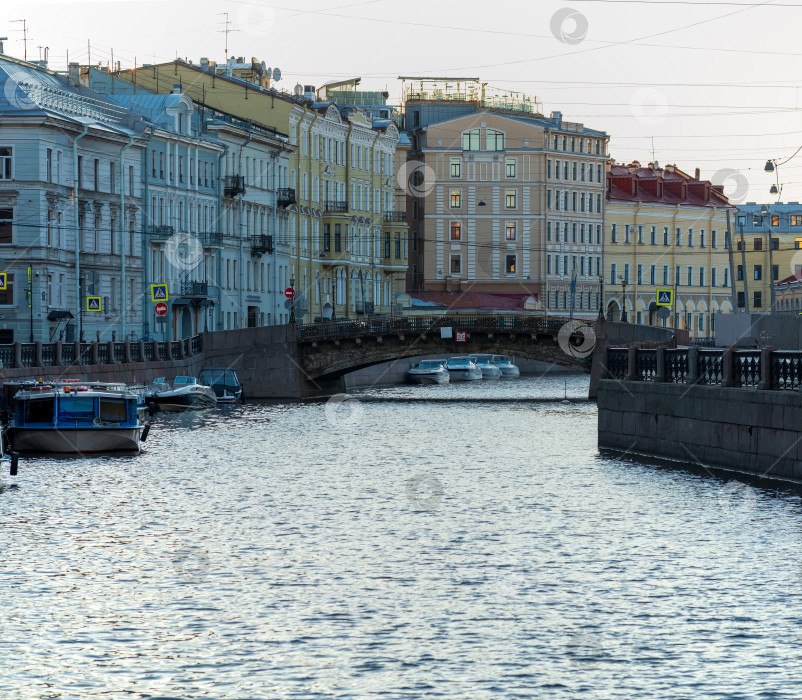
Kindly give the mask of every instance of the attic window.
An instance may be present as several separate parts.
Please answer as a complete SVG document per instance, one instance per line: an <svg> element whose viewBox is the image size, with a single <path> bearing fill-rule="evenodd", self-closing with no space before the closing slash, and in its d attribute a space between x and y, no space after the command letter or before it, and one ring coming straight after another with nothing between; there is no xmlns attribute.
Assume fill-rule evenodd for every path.
<svg viewBox="0 0 802 700"><path fill-rule="evenodd" d="M706 186L705 189L705 200L708 201L709 201L710 197L710 190L709 186Z"/></svg>
<svg viewBox="0 0 802 700"><path fill-rule="evenodd" d="M687 198L687 185L685 184L683 184L682 189L682 198L685 199Z"/></svg>
<svg viewBox="0 0 802 700"><path fill-rule="evenodd" d="M658 184L657 182L657 193L659 198L663 198L663 183L659 182Z"/></svg>
<svg viewBox="0 0 802 700"><path fill-rule="evenodd" d="M638 183L637 181L633 179L632 182L632 193L635 197L638 193Z"/></svg>

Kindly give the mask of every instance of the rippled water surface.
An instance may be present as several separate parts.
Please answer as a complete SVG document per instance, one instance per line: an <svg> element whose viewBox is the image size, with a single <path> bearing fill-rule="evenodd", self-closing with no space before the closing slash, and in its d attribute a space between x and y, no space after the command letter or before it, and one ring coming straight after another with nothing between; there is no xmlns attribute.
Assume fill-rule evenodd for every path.
<svg viewBox="0 0 802 700"><path fill-rule="evenodd" d="M200 414L157 418L145 452L138 457L22 460L18 477L0 482L0 698L367 698L374 697L523 698L801 698L802 692L800 604L802 507L798 491L748 486L730 478L600 456L596 447L596 406L583 401L559 402L586 394L586 378L553 378L378 390L341 403L253 404ZM557 398L555 402L459 402L460 398ZM410 401L425 397L454 398L453 402Z"/></svg>

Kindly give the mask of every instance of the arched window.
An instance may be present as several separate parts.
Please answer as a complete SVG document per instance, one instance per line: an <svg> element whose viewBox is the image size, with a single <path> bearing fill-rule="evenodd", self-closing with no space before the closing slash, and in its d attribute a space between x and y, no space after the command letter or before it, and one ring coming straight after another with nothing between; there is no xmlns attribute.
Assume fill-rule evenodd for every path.
<svg viewBox="0 0 802 700"><path fill-rule="evenodd" d="M486 150L491 151L502 151L505 147L505 136L503 132L493 129L488 128L486 132Z"/></svg>
<svg viewBox="0 0 802 700"><path fill-rule="evenodd" d="M480 140L481 130L478 128L464 132L462 135L462 149L469 151L476 151L480 150Z"/></svg>

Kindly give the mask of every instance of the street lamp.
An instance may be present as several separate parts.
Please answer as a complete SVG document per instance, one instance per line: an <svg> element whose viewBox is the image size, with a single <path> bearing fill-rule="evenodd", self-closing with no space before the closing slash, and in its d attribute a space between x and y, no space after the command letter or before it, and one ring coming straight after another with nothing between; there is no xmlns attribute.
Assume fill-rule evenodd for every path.
<svg viewBox="0 0 802 700"><path fill-rule="evenodd" d="M771 234L771 223L770 221L769 226L765 232L767 239L769 262L768 276L770 305L770 313L774 313L775 301L775 294L773 268L773 248ZM769 216L770 212L766 205L762 205L760 212L762 217Z"/></svg>
<svg viewBox="0 0 802 700"><path fill-rule="evenodd" d="M599 320L604 320L604 275L599 275L600 294L599 295Z"/></svg>
<svg viewBox="0 0 802 700"><path fill-rule="evenodd" d="M622 309L621 322L628 322L627 314L626 309L626 287L628 283L625 277L619 274L619 279L621 280L622 292Z"/></svg>
<svg viewBox="0 0 802 700"><path fill-rule="evenodd" d="M295 296L294 291L295 281L293 276L290 280L290 286L293 290L293 296L290 300L290 315L289 324L296 324L295 313Z"/></svg>
<svg viewBox="0 0 802 700"><path fill-rule="evenodd" d="M768 173L774 172L776 177L776 183L771 186L770 190L770 194L778 196L778 202L782 192L782 186L779 182L779 164L773 159L769 159L764 167L764 171Z"/></svg>

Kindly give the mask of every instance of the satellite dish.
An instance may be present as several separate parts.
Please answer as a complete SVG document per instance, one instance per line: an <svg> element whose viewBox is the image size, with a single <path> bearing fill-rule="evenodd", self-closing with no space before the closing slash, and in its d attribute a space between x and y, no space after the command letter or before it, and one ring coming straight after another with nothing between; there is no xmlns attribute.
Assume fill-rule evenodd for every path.
<svg viewBox="0 0 802 700"><path fill-rule="evenodd" d="M262 75L266 75L267 71L267 69L265 61L261 61L261 63Z"/></svg>
<svg viewBox="0 0 802 700"><path fill-rule="evenodd" d="M267 68L265 73L267 78L270 79L272 79L272 75L273 73L272 68Z"/></svg>
<svg viewBox="0 0 802 700"><path fill-rule="evenodd" d="M277 82L281 80L281 72L279 68L278 67L274 69L273 70L273 80Z"/></svg>

